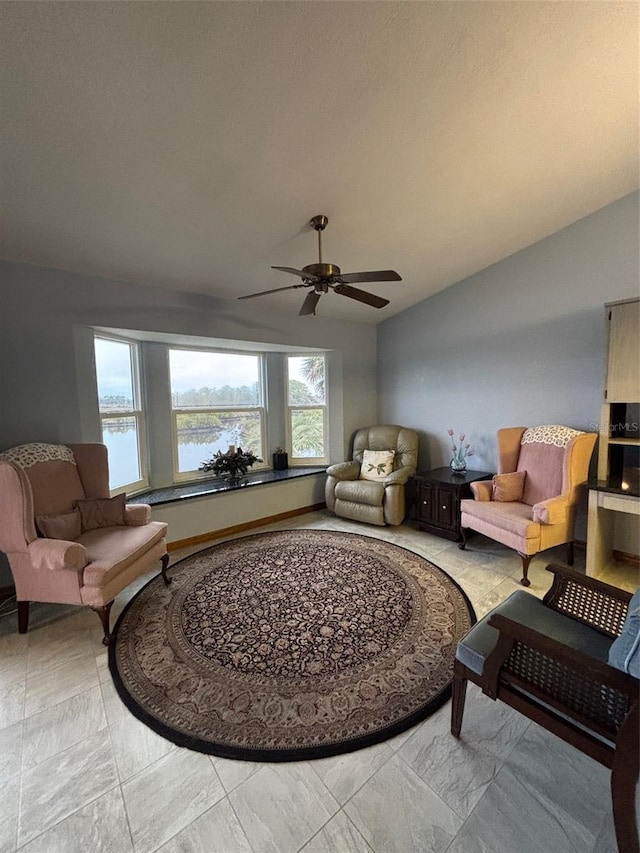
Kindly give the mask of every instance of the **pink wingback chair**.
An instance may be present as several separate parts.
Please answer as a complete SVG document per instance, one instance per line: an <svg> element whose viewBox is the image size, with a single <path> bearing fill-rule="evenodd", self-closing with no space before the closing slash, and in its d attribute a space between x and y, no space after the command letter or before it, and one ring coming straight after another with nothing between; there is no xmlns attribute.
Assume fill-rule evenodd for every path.
<svg viewBox="0 0 640 853"><path fill-rule="evenodd" d="M534 554L568 542L568 563L573 566L573 547L576 506L583 486L587 479L590 461L597 435L558 425L533 427L514 427L498 430L499 474L521 473L515 480L521 488L521 495L500 494L501 485L507 493L516 484L494 477L494 481L480 481L470 484L475 498L461 500L462 550L466 547L466 529L473 529L517 551L522 561L523 573L522 584L529 587L528 568Z"/></svg>
<svg viewBox="0 0 640 853"><path fill-rule="evenodd" d="M109 613L115 596L159 560L165 584L170 582L165 572L168 562L166 537L167 523L150 521L150 506L142 504L123 505L124 500L110 499L107 447L101 444L81 444L61 445L34 443L17 446L0 454L0 548L7 556L16 588L19 633L27 633L30 601L87 605L97 612L103 625L105 646L110 642Z"/></svg>

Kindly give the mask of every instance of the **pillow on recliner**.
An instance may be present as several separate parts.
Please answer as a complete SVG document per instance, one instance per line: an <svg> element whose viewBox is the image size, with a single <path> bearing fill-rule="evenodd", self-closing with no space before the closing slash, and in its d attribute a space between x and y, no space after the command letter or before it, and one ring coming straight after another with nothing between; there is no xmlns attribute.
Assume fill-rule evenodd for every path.
<svg viewBox="0 0 640 853"><path fill-rule="evenodd" d="M80 512L82 532L100 528L125 525L125 512L126 494L121 494L112 498L76 500L75 505Z"/></svg>
<svg viewBox="0 0 640 853"><path fill-rule="evenodd" d="M395 450L374 451L368 450L364 450L360 474L360 479L378 481L385 479L388 475L392 473L395 454Z"/></svg>
<svg viewBox="0 0 640 853"><path fill-rule="evenodd" d="M80 513L78 509L74 509L68 512L36 516L36 526L43 537L50 539L73 541L77 540L82 531Z"/></svg>
<svg viewBox="0 0 640 853"><path fill-rule="evenodd" d="M492 477L492 500L502 502L514 502L521 501L523 497L526 471L518 471L516 472L497 474Z"/></svg>

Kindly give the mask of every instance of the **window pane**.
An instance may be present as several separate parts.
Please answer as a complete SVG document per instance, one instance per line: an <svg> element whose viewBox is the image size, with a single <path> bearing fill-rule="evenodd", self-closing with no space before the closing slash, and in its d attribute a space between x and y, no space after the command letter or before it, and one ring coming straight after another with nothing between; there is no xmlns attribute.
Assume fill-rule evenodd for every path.
<svg viewBox="0 0 640 853"><path fill-rule="evenodd" d="M212 457L218 450L226 451L231 444L251 451L260 458L264 458L262 452L260 412L243 412L225 411L218 413L180 413L176 415L178 447L178 472L182 473L197 470L204 461Z"/></svg>
<svg viewBox="0 0 640 853"><path fill-rule="evenodd" d="M260 393L259 356L230 354L185 350L170 350L170 368L172 403L173 408L215 408L237 406L257 406L261 404Z"/></svg>
<svg viewBox="0 0 640 853"><path fill-rule="evenodd" d="M134 401L133 382L131 360L131 349L129 344L125 342L95 338L95 351L98 395L100 412L105 413L126 410L130 411L135 408Z"/></svg>
<svg viewBox="0 0 640 853"><path fill-rule="evenodd" d="M292 453L294 457L307 457L324 458L324 409L291 409Z"/></svg>
<svg viewBox="0 0 640 853"><path fill-rule="evenodd" d="M323 355L315 355L306 357L288 357L288 405L302 405L325 404L325 359Z"/></svg>
<svg viewBox="0 0 640 853"><path fill-rule="evenodd" d="M108 449L110 488L114 489L126 484L138 482L141 478L139 459L138 427L135 417L126 417L124 418L103 418L102 424L103 441Z"/></svg>

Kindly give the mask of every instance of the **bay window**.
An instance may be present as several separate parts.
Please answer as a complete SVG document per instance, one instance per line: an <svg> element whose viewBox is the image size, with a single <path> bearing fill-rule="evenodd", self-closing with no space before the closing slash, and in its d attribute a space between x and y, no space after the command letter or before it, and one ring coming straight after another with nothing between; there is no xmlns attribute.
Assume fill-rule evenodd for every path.
<svg viewBox="0 0 640 853"><path fill-rule="evenodd" d="M211 473L199 469L219 451L226 452L230 446L241 447L264 461L252 465L254 472L271 468L272 452L280 445L286 446L290 466L326 466L329 458L327 364L327 353L308 350L291 353L270 348L263 352L253 348L233 350L223 348L222 341L202 345L202 341L190 343L187 336L175 341L136 339L134 333L108 329L93 330L98 415L104 444L108 447L111 493L137 492L211 478Z"/></svg>
<svg viewBox="0 0 640 853"><path fill-rule="evenodd" d="M326 375L326 359L324 354L287 356L287 377L286 381L287 419L289 458L291 464L326 464L328 455L327 448Z"/></svg>
<svg viewBox="0 0 640 853"><path fill-rule="evenodd" d="M252 451L260 459L265 459L265 414L263 384L263 360L261 355L200 350L169 348L169 363L173 443L174 475L176 480L193 479L202 463L210 458L218 451L226 451L230 445ZM253 465L253 470L267 467L267 462Z"/></svg>
<svg viewBox="0 0 640 853"><path fill-rule="evenodd" d="M108 447L110 486L112 492L141 489L148 485L146 458L146 435L141 400L139 350L139 343L120 339L95 336L94 344L98 400L103 443Z"/></svg>

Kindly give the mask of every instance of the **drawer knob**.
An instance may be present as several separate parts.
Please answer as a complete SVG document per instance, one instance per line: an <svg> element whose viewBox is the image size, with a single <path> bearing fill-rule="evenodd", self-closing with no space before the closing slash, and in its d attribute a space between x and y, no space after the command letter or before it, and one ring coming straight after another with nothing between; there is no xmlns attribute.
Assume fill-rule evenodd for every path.
<svg viewBox="0 0 640 853"><path fill-rule="evenodd" d="M445 510L447 509L447 506L446 505L442 505L442 509Z"/></svg>

